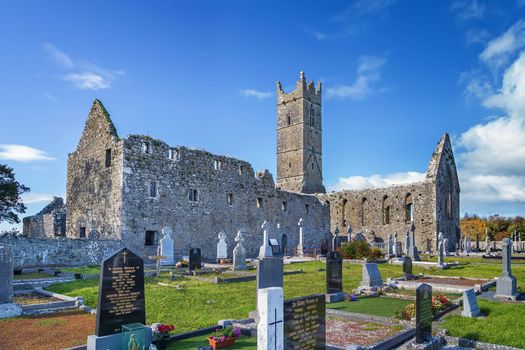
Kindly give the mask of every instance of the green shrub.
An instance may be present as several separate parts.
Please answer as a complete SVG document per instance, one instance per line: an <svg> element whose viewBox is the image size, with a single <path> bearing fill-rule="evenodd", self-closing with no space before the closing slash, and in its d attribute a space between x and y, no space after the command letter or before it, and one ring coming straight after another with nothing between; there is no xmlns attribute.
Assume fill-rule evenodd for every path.
<svg viewBox="0 0 525 350"><path fill-rule="evenodd" d="M342 243L341 249L341 253L344 259L364 259L375 260L380 259L384 256L381 250L377 248L371 248L369 244L365 241L353 241L350 243L346 242Z"/></svg>

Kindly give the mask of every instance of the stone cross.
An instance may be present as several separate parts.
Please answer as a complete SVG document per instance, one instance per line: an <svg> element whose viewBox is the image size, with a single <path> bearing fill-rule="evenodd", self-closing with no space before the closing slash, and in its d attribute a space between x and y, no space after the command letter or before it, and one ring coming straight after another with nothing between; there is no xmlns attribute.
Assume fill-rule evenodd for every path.
<svg viewBox="0 0 525 350"><path fill-rule="evenodd" d="M233 270L245 270L247 269L246 262L246 251L243 245L244 240L243 233L239 230L234 240L238 243L237 244L233 251Z"/></svg>
<svg viewBox="0 0 525 350"><path fill-rule="evenodd" d="M300 218L298 222L299 232L299 243L297 247L297 255L301 257L304 256L303 245L303 218Z"/></svg>
<svg viewBox="0 0 525 350"><path fill-rule="evenodd" d="M400 252L398 250L398 243L397 245L398 240L398 236L397 231L394 235L393 246L393 253L395 257L396 257L400 256Z"/></svg>
<svg viewBox="0 0 525 350"><path fill-rule="evenodd" d="M332 251L336 251L336 250L339 246L339 227L337 223L335 229L334 234L335 232L335 234L332 240Z"/></svg>
<svg viewBox="0 0 525 350"><path fill-rule="evenodd" d="M219 242L217 244L217 261L219 262L220 259L226 259L228 256L227 250L226 235L225 233L221 231L218 235Z"/></svg>
<svg viewBox="0 0 525 350"><path fill-rule="evenodd" d="M347 237L348 243L351 243L352 241L352 228L351 224L348 224L347 233Z"/></svg>
<svg viewBox="0 0 525 350"><path fill-rule="evenodd" d="M387 254L389 255L393 255L393 243L392 234L390 233L388 237L388 249Z"/></svg>
<svg viewBox="0 0 525 350"><path fill-rule="evenodd" d="M496 291L496 297L512 298L516 296L516 278L512 275L511 268L511 251L512 241L508 238L504 238L502 242L502 255L503 271L501 277L497 278Z"/></svg>
<svg viewBox="0 0 525 350"><path fill-rule="evenodd" d="M444 242L443 233L441 232L439 232L438 237L439 242L438 243L439 250L438 263L439 266L443 266L444 264Z"/></svg>
<svg viewBox="0 0 525 350"><path fill-rule="evenodd" d="M171 237L172 231L171 227L163 227L162 232L163 238L159 242L160 247L161 247L159 256L160 255L167 257L163 260L160 261L162 265L175 265L174 254L174 242Z"/></svg>
<svg viewBox="0 0 525 350"><path fill-rule="evenodd" d="M413 221L412 222L411 227L410 229L412 234L411 241L410 249L408 253L408 254L414 261L418 261L420 260L416 244L415 235L415 225Z"/></svg>
<svg viewBox="0 0 525 350"><path fill-rule="evenodd" d="M407 255L410 249L410 237L409 232L407 229L405 236L405 249Z"/></svg>
<svg viewBox="0 0 525 350"><path fill-rule="evenodd" d="M274 256L273 255L271 246L267 243L269 243L269 228L268 230L269 224L265 220L261 226L263 230L263 243L260 248L259 253L259 258L270 257Z"/></svg>

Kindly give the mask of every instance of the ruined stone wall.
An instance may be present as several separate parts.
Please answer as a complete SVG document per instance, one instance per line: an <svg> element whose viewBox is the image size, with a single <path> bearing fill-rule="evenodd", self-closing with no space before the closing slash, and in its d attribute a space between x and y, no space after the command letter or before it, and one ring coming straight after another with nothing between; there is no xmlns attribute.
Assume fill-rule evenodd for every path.
<svg viewBox="0 0 525 350"><path fill-rule="evenodd" d="M23 235L29 237L49 237L64 236L66 229L66 209L63 202L63 199L59 197L54 197L51 203L46 206L42 211L32 216L25 217L23 220Z"/></svg>
<svg viewBox="0 0 525 350"><path fill-rule="evenodd" d="M31 238L20 236L5 236L0 238L0 243L11 245L13 252L14 264L15 268L28 267L61 266L76 266L99 265L103 259L109 256L121 248L121 241L115 240L74 239L62 237L56 238Z"/></svg>
<svg viewBox="0 0 525 350"><path fill-rule="evenodd" d="M180 147L169 147L166 143L143 136L129 136L124 142L124 182L121 221L122 225L122 239L134 249L141 251L143 257L155 252L156 246L145 246L145 231L154 231L158 240L163 227L168 226L172 228L176 256L188 255L190 247L200 247L205 259L212 260L216 258L217 235L221 231L225 232L230 258L235 245L234 238L238 230L246 231L244 244L248 257L255 257L262 242L261 225L265 219L270 223L270 238L276 238L281 244L283 235L286 234L288 249L295 248L298 243L298 220L304 218L304 244L306 248L318 247L329 231L329 208L314 196L277 190L270 174L266 171L255 174L250 163L229 157L214 155L208 152ZM197 190L196 197L189 198L195 194L193 190ZM278 222L281 230L275 230Z"/></svg>
<svg viewBox="0 0 525 350"><path fill-rule="evenodd" d="M78 238L82 236L96 238L100 237L116 239L120 239L120 215L122 184L122 148L123 142L119 138L107 112L100 102L96 99L90 112L82 135L76 150L68 156L67 189L67 237Z"/></svg>
<svg viewBox="0 0 525 350"><path fill-rule="evenodd" d="M331 231L335 231L335 226L339 225L341 234L345 234L350 223L354 233L361 232L371 239L375 236L387 242L388 235L398 233L398 239L404 242L405 232L410 229L412 217L416 228L415 234L418 250L427 250L433 241L436 234L435 207L435 198L434 185L430 182L420 182L406 185L394 186L361 190L347 190L318 196L321 200L330 202ZM408 204L412 203L413 213L411 217ZM385 218L389 210L389 219Z"/></svg>

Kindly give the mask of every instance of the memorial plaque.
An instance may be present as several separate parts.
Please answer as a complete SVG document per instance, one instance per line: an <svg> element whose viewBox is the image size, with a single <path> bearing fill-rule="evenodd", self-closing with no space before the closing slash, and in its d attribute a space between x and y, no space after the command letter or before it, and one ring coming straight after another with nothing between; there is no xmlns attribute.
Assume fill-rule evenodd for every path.
<svg viewBox="0 0 525 350"><path fill-rule="evenodd" d="M416 343L421 343L431 338L432 336L432 322L433 318L432 309L432 288L430 285L423 283L416 290Z"/></svg>
<svg viewBox="0 0 525 350"><path fill-rule="evenodd" d="M338 293L342 291L343 276L342 275L342 259L337 252L329 252L326 258L326 294Z"/></svg>
<svg viewBox="0 0 525 350"><path fill-rule="evenodd" d="M192 248L190 249L189 258L189 269L190 271L201 268L201 249L199 248Z"/></svg>
<svg viewBox="0 0 525 350"><path fill-rule="evenodd" d="M321 294L317 294L284 301L284 350L325 350L326 346L326 329L325 318L326 314L325 303L325 296Z"/></svg>
<svg viewBox="0 0 525 350"><path fill-rule="evenodd" d="M125 247L115 254L104 260L102 266L100 274L97 312L96 321L96 336L103 336L121 332L121 327L126 324L135 323L145 323L144 269L143 260Z"/></svg>

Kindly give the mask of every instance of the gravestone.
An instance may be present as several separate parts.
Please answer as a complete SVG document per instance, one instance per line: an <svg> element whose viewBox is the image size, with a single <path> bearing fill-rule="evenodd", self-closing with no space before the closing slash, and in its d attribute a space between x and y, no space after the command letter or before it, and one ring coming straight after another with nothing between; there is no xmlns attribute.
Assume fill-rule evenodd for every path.
<svg viewBox="0 0 525 350"><path fill-rule="evenodd" d="M405 236L405 249L407 255L410 249L410 239L409 232L407 229Z"/></svg>
<svg viewBox="0 0 525 350"><path fill-rule="evenodd" d="M332 239L332 250L334 251L337 249L341 247L341 245L342 241L340 235L339 237L340 229L339 231L339 227L336 223L336 227L334 231L334 235Z"/></svg>
<svg viewBox="0 0 525 350"><path fill-rule="evenodd" d="M343 280L342 258L338 253L334 251L330 251L327 255L326 260L326 303L332 303L342 301L344 298L344 294L342 290Z"/></svg>
<svg viewBox="0 0 525 350"><path fill-rule="evenodd" d="M352 241L352 228L351 224L348 224L347 233L347 239L348 243L351 243Z"/></svg>
<svg viewBox="0 0 525 350"><path fill-rule="evenodd" d="M462 316L467 317L473 318L477 317L480 313L480 310L477 304L477 301L476 294L473 288L472 288L463 292L463 310L461 314Z"/></svg>
<svg viewBox="0 0 525 350"><path fill-rule="evenodd" d="M412 221L411 228L411 233L412 233L410 249L407 253L408 256L412 258L413 261L420 261L418 250L416 245L415 234L415 225Z"/></svg>
<svg viewBox="0 0 525 350"><path fill-rule="evenodd" d="M303 218L300 218L298 222L299 232L299 243L297 247L297 255L301 257L304 256L303 245Z"/></svg>
<svg viewBox="0 0 525 350"><path fill-rule="evenodd" d="M392 256L393 254L393 248L394 250L393 243L392 234L389 234L388 239L388 245L387 252L388 256Z"/></svg>
<svg viewBox="0 0 525 350"><path fill-rule="evenodd" d="M257 350L284 350L284 302L283 287L269 287L257 290L257 306L259 313L259 319L257 325Z"/></svg>
<svg viewBox="0 0 525 350"><path fill-rule="evenodd" d="M398 258L402 256L403 254L402 246L402 242L398 241L397 240L396 244L398 256L397 256Z"/></svg>
<svg viewBox="0 0 525 350"><path fill-rule="evenodd" d="M438 247L439 251L438 260L438 265L440 266L444 266L444 242L443 233L441 232L439 232L438 239Z"/></svg>
<svg viewBox="0 0 525 350"><path fill-rule="evenodd" d="M201 268L201 249L199 248L191 248L189 254L189 270L192 271L196 270Z"/></svg>
<svg viewBox="0 0 525 350"><path fill-rule="evenodd" d="M512 275L511 268L511 249L512 241L508 238L504 238L502 244L502 257L503 271L501 276L497 279L496 288L496 297L507 298L515 298L518 294L516 290L516 278Z"/></svg>
<svg viewBox="0 0 525 350"><path fill-rule="evenodd" d="M245 270L247 269L246 260L246 251L244 247L243 246L244 239L242 231L238 231L237 235L235 238L235 242L236 240L237 244L233 251L233 270Z"/></svg>
<svg viewBox="0 0 525 350"><path fill-rule="evenodd" d="M449 242L448 238L444 238L444 253L447 257L449 255L448 248L448 240Z"/></svg>
<svg viewBox="0 0 525 350"><path fill-rule="evenodd" d="M485 232L485 244L486 254L489 255L491 254L490 244L489 240L488 229L486 229Z"/></svg>
<svg viewBox="0 0 525 350"><path fill-rule="evenodd" d="M381 275L378 268L377 264L373 263L365 262L362 267L362 278L360 287L365 288L374 288L381 287L383 283Z"/></svg>
<svg viewBox="0 0 525 350"><path fill-rule="evenodd" d="M126 324L137 323L145 324L146 320L145 315L144 274L144 265L142 259L126 248L122 248L121 250L104 260L101 267L99 286L98 302L96 318L96 336L100 337L121 332L121 327Z"/></svg>
<svg viewBox="0 0 525 350"><path fill-rule="evenodd" d="M476 234L476 250L479 251L480 249L480 235L478 234Z"/></svg>
<svg viewBox="0 0 525 350"><path fill-rule="evenodd" d="M7 303L11 303L13 300L13 276L14 268L12 250L10 245L0 244L0 304Z"/></svg>
<svg viewBox="0 0 525 350"><path fill-rule="evenodd" d="M263 231L263 243L260 247L259 252L259 258L267 257L271 257L273 256L272 251L272 249L269 243L269 224L265 220L261 226L261 227Z"/></svg>
<svg viewBox="0 0 525 350"><path fill-rule="evenodd" d="M161 265L175 265L174 254L174 242L171 237L172 233L172 229L169 227L164 227L162 230L163 238L159 242L160 248L160 255L167 257L161 261Z"/></svg>
<svg viewBox="0 0 525 350"><path fill-rule="evenodd" d="M399 249L398 240L398 236L397 231L394 235L393 244L393 253L395 257L397 257L401 256L401 254L398 249Z"/></svg>
<svg viewBox="0 0 525 350"><path fill-rule="evenodd" d="M423 283L416 290L416 343L420 344L431 339L432 337L432 322L433 318L432 309L432 288L430 285Z"/></svg>
<svg viewBox="0 0 525 350"><path fill-rule="evenodd" d="M275 239L269 239L269 243L271 247L273 256L276 256L281 255L281 251L277 240Z"/></svg>
<svg viewBox="0 0 525 350"><path fill-rule="evenodd" d="M405 277L412 277L413 275L412 261L410 257L406 256L404 257L403 258L403 272L405 275Z"/></svg>
<svg viewBox="0 0 525 350"><path fill-rule="evenodd" d="M227 259L228 255L227 250L226 235L224 232L220 232L218 235L219 242L217 244L217 261L218 263L220 259Z"/></svg>
<svg viewBox="0 0 525 350"><path fill-rule="evenodd" d="M325 297L321 294L317 294L284 301L284 350L325 350L326 346L326 318Z"/></svg>

